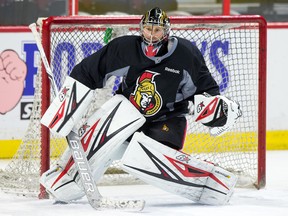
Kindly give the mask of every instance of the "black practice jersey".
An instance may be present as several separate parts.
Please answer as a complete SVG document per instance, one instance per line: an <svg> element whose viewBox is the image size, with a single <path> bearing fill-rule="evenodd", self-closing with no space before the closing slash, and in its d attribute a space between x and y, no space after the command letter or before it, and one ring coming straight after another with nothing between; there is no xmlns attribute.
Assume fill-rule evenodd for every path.
<svg viewBox="0 0 288 216"><path fill-rule="evenodd" d="M157 53L163 53L163 56L147 57L144 51L144 44L140 36L123 36L113 40L97 52L86 58L82 62L75 66L70 76L92 89L100 88L104 87L107 79L112 76L119 76L123 77L118 93L123 95L145 116L148 121L182 115L187 112L187 108L188 100L193 101L194 95L206 92L211 95L215 95L219 94L219 87L211 75L199 50L188 40L176 37L169 37L168 46L162 46L166 51L161 50Z"/></svg>

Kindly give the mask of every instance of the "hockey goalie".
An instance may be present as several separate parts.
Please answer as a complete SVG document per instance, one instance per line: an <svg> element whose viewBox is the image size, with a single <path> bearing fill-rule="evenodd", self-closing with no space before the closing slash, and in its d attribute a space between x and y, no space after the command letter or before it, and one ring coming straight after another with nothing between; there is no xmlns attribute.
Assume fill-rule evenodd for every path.
<svg viewBox="0 0 288 216"><path fill-rule="evenodd" d="M242 114L238 103L220 94L218 85L211 75L199 50L189 40L169 35L170 29L170 21L165 12L159 8L153 8L145 13L141 19L139 36L123 36L114 39L101 49L76 65L40 121L54 133L65 136L72 130L78 134L92 172L95 182L99 180L112 162L120 159L122 168L127 172L150 184L198 203L216 205L226 204L233 193L237 178L234 174L210 162L202 161L182 152L186 134L187 124L186 115L193 115L194 120L208 128L212 136L220 136L231 128ZM79 199L85 195L78 171L73 161L69 148L61 157L57 166L50 169L41 176L40 182L56 200L67 202ZM113 76L122 76L122 82L116 94L96 111L80 128L74 128L90 103L94 89L103 88L107 80Z"/></svg>

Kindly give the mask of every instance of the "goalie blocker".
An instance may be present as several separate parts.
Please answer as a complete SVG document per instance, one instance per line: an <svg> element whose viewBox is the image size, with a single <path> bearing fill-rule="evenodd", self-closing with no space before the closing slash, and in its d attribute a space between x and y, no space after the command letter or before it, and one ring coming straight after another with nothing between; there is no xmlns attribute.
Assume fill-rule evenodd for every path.
<svg viewBox="0 0 288 216"><path fill-rule="evenodd" d="M78 81L69 76L67 76L63 85L56 97L54 99L49 107L41 119L41 123L46 126L54 133L56 133L62 136L67 136L74 126L76 124L79 122L83 114L90 103L92 99L93 95L93 91Z"/></svg>

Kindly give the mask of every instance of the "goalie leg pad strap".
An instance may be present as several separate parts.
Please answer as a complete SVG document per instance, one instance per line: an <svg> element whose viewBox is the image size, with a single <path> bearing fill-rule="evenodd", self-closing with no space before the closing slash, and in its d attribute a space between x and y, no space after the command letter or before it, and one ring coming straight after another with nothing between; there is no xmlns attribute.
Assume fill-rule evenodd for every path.
<svg viewBox="0 0 288 216"><path fill-rule="evenodd" d="M109 166L115 159L121 157L127 146L124 142L139 128L144 124L145 119L141 113L122 95L116 95L99 108L78 131L79 136L93 175L95 181L98 181ZM50 179L48 183L43 182L43 186L59 200L64 201L69 200L71 196L66 198L62 196L57 198L58 194L55 184L59 188L58 181L62 186L67 184L72 185L69 181L73 181L79 186L77 191L81 190L79 193L75 193L80 195L84 194L81 189L81 183L77 169L70 155L68 158L66 153L62 158L61 163L63 169L58 175L54 175L54 181ZM66 159L70 158L66 164L62 162ZM70 177L65 178L66 174Z"/></svg>
<svg viewBox="0 0 288 216"><path fill-rule="evenodd" d="M86 109L90 103L93 95L93 91L81 83L69 76L68 75L61 89L41 119L41 123L46 126L54 133L58 134L62 136L67 136L74 126L74 125L78 123Z"/></svg>
<svg viewBox="0 0 288 216"><path fill-rule="evenodd" d="M182 152L170 148L148 137L142 133L136 132L133 137L128 147L121 160L122 166L124 170L150 184L158 187L170 192L184 197L199 203L215 205L220 205L228 202L233 192L237 179L235 175L219 167L215 167L213 164L196 159Z"/></svg>

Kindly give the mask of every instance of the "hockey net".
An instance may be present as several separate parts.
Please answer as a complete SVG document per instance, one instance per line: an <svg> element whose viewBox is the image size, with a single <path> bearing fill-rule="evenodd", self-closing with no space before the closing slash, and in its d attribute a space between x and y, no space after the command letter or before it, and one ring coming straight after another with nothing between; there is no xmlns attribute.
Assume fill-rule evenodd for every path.
<svg viewBox="0 0 288 216"><path fill-rule="evenodd" d="M187 117L189 123L187 135L183 151L203 160L209 161L235 173L239 176L238 186L243 186L247 187L253 185L260 189L265 186L265 133L266 77L266 21L260 16L236 16L216 17L171 17L172 29L170 34L188 39L200 49L213 76L218 83L222 94L238 101L241 105L243 116L236 125L227 133L219 137L211 137L203 125L193 122L190 116ZM57 86L60 88L67 74L71 72L72 68L85 57L98 50L114 38L123 35L139 35L139 30L138 26L140 17L136 16L122 17L110 17L98 16L96 17L51 17L40 22L40 30L42 37L42 43L53 72ZM42 187L40 191L38 181L40 174L55 164L67 146L65 139L49 134L48 129L40 125L40 118L50 104L50 95L49 82L44 68L40 67L36 80L33 111L27 131L17 152L4 171L0 173L0 188L5 191L28 195L37 195L41 198L47 197ZM105 89L96 90L94 100L83 120L93 113L103 103L111 97L121 81L119 77L110 79ZM108 181L118 185L125 179L116 161L104 176L114 176ZM128 50L134 47L127 47Z"/></svg>

